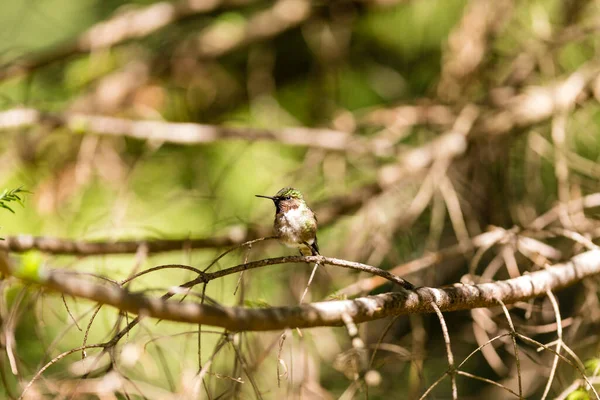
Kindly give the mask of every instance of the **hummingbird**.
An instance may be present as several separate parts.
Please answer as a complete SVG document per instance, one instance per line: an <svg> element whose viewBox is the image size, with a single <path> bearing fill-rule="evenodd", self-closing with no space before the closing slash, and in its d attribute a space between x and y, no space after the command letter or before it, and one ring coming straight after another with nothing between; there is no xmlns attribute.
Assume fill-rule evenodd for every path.
<svg viewBox="0 0 600 400"><path fill-rule="evenodd" d="M316 236L317 228L317 219L315 213L309 208L304 199L302 194L299 190L289 187L285 187L278 191L275 196L255 195L257 197L266 198L270 199L274 202L276 209L274 224L274 231L280 242L289 247L299 249L301 255L319 255L319 249Z"/></svg>

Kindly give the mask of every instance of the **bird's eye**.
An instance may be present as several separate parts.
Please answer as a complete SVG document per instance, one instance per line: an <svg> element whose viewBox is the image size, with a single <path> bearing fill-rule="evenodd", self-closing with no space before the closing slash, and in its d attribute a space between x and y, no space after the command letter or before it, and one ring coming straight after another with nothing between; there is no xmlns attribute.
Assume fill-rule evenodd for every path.
<svg viewBox="0 0 600 400"><path fill-rule="evenodd" d="M285 200L289 200L292 198L290 196L286 196L285 199Z"/></svg>

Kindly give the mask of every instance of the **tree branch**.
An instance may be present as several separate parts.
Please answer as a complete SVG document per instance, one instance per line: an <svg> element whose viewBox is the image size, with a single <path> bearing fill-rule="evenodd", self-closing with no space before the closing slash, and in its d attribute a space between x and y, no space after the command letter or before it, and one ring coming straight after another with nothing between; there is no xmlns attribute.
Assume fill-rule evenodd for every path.
<svg viewBox="0 0 600 400"><path fill-rule="evenodd" d="M135 254L141 246L147 246L149 253L155 253L173 251L179 251L187 249L210 248L220 248L232 246L243 243L249 235L243 231L232 229L230 234L216 237L191 239L187 238L150 240L146 239L117 241L86 241L66 239L51 237L38 237L29 235L7 236L0 244L0 250L15 252L25 252L31 250L36 250L51 254L69 254L83 256L114 254Z"/></svg>
<svg viewBox="0 0 600 400"><path fill-rule="evenodd" d="M0 263L0 271L7 275L14 274L21 279L61 293L113 306L123 311L173 321L218 326L233 331L263 331L297 327L301 328L343 325L343 318L345 314L358 323L393 316L417 313L433 313L437 306L441 312L496 306L501 303L510 304L546 294L549 290L556 291L576 283L587 277L600 273L600 250L593 250L574 257L570 262L555 265L533 273L508 280L476 285L458 285L448 288L420 288L415 290L381 294L349 300L329 301L289 307L275 307L263 309L252 309L240 307L222 307L193 303L163 300L129 292L115 285L96 284L59 270L45 270L34 274L11 270L6 263Z"/></svg>
<svg viewBox="0 0 600 400"><path fill-rule="evenodd" d="M299 146L334 151L341 151L356 154L373 153L377 154L378 148L385 147L380 144L373 143L361 137L345 132L322 128L289 127L278 129L260 129L245 127L222 126L193 123L178 123L148 120L139 120L75 113L47 113L31 108L14 108L0 113L0 130L20 129L42 124L54 129L64 127L76 132L88 132L104 136L122 136L136 139L157 141L185 145L192 145L212 143L224 140L271 141L293 146Z"/></svg>

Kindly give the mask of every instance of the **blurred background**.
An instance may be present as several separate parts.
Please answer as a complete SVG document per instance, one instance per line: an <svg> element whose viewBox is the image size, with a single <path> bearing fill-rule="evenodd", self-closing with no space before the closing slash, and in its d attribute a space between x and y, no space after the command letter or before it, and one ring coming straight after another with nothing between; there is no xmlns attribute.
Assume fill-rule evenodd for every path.
<svg viewBox="0 0 600 400"><path fill-rule="evenodd" d="M321 254L389 269L418 285L437 286L508 279L565 260L592 247L598 234L600 123L599 2L587 0L276 0L138 0L24 0L0 4L0 190L22 187L30 191L21 207L0 211L0 232L17 262L39 264L121 280L143 270L165 264L185 264L204 270L221 252L244 241L271 235L274 205L254 194L272 195L285 185L300 189L318 217ZM295 331L239 334L222 338L222 330L181 324L145 320L121 340L110 360L97 349L73 353L52 363L27 391L26 398L177 398L190 392L190 383L202 365L210 364L197 398L410 399L425 398L452 398L449 377L431 387L449 369L445 345L436 315L415 315L361 324L358 330L380 383L366 388L346 328L319 328ZM515 304L510 309L517 331L548 345L560 333L574 356L553 368L554 354L519 341L517 358L502 309L481 309L445 314L457 364L476 351L460 369L489 381L457 376L459 398L510 398L522 384L523 397L541 398L547 388L550 398L588 399L592 392L581 383L582 372L597 383L600 310L596 278L556 294L562 318L560 330L549 297ZM61 353L83 345L107 342L132 317L6 279L1 285L0 398L16 398L40 368ZM211 282L205 294L219 304L264 307L298 304L311 271L311 265L273 265ZM396 288L347 269L320 267L305 302L387 292ZM153 252L141 245L123 254L82 254L75 250L16 248L16 235L100 242L180 240L171 252ZM131 281L128 289L156 296L196 276L187 270L159 270ZM254 260L297 253L269 240L227 254L212 270Z"/></svg>

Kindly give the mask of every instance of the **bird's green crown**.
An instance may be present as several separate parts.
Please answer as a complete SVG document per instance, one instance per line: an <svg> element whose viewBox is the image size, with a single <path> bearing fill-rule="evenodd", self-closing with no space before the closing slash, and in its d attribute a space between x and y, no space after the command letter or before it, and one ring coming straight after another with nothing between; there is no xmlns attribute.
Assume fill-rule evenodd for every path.
<svg viewBox="0 0 600 400"><path fill-rule="evenodd" d="M275 197L280 198L285 198L298 199L303 200L303 196L301 192L298 190L290 187L286 187L282 189L275 195Z"/></svg>

